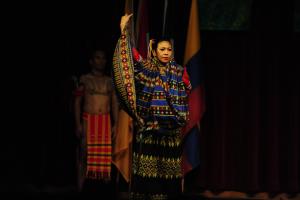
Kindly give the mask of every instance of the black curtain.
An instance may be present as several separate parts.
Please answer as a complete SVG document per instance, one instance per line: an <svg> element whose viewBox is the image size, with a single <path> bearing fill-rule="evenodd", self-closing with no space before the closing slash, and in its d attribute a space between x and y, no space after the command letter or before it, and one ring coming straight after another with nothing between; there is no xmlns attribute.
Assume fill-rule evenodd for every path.
<svg viewBox="0 0 300 200"><path fill-rule="evenodd" d="M300 120L299 95L300 91L299 76L299 58L300 34L293 32L293 3L285 3L272 6L266 2L254 1L252 16L252 25L249 31L238 31L234 32L202 31L202 35L205 71L205 81L207 110L202 121L201 144L201 165L187 176L188 183L187 188L195 192L207 189L214 191L235 190L250 193L263 192L276 193L280 192L295 193L300 191L300 173L299 124Z"/></svg>

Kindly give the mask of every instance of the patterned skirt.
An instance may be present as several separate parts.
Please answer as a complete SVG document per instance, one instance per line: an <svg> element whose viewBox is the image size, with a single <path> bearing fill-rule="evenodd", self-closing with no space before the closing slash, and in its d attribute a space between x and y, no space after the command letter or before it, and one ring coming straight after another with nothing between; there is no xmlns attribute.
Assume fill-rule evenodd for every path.
<svg viewBox="0 0 300 200"><path fill-rule="evenodd" d="M180 195L181 189L181 180L182 176L181 165L181 156L182 152L180 131L175 129L174 134L165 136L155 131L149 131L136 134L135 139L133 144L132 183L130 198L135 199L174 199Z"/></svg>

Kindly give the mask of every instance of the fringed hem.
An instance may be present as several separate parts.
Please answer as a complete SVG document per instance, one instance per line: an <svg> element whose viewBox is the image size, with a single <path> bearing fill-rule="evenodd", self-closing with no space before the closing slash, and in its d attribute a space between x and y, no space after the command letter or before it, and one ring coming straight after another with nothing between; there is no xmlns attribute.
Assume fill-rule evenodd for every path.
<svg viewBox="0 0 300 200"><path fill-rule="evenodd" d="M129 199L132 200L143 200L147 199L156 200L166 200L168 199L168 195L164 194L147 194L133 193L134 192L130 193L130 195Z"/></svg>
<svg viewBox="0 0 300 200"><path fill-rule="evenodd" d="M91 171L87 171L86 174L86 178L92 179L103 180L111 180L111 173L109 172L105 172Z"/></svg>

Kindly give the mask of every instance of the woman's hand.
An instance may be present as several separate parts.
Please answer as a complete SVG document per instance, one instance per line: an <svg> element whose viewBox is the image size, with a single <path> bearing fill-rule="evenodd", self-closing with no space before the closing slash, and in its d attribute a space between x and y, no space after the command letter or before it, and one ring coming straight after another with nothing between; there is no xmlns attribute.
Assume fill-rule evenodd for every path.
<svg viewBox="0 0 300 200"><path fill-rule="evenodd" d="M124 33L126 27L130 18L133 14L132 13L130 14L125 14L125 15L121 17L120 27L121 31L121 33Z"/></svg>

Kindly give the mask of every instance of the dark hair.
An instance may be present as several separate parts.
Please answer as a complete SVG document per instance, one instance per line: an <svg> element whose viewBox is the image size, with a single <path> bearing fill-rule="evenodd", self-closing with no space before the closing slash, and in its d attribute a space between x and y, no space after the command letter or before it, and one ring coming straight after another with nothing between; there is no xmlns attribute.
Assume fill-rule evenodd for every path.
<svg viewBox="0 0 300 200"><path fill-rule="evenodd" d="M89 57L89 59L94 59L96 52L103 52L106 58L107 54L106 51L103 49L95 49L91 51Z"/></svg>
<svg viewBox="0 0 300 200"><path fill-rule="evenodd" d="M164 36L160 37L156 39L151 39L155 41L152 43L152 50L156 50L158 45L158 43L163 42L161 41L166 41L170 43L172 46L173 44L172 43L172 39L169 37Z"/></svg>

